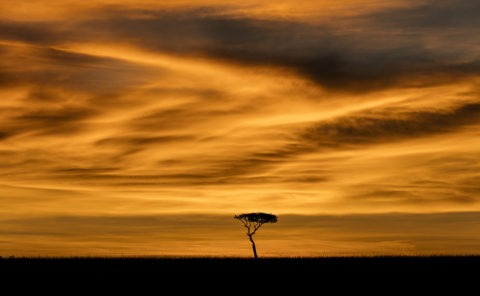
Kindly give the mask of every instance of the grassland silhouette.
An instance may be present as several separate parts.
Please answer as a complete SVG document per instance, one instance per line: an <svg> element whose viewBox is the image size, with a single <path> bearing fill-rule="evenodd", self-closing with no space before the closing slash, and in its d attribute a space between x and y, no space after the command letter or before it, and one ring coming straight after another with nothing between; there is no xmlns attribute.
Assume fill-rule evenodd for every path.
<svg viewBox="0 0 480 296"><path fill-rule="evenodd" d="M410 295L411 291L432 293L438 287L443 291L447 288L454 289L457 295L464 289L476 289L478 278L477 272L480 268L480 255L434 255L364 256L286 257L258 257L253 237L264 223L275 223L279 220L276 215L259 212L236 215L233 217L244 223L255 257L175 256L72 257L0 257L0 279L5 283L21 282L36 283L37 288L51 282L60 282L76 289L85 288L83 294L90 293L94 288L98 293L101 286L110 295L115 290L123 293L128 286L136 295L143 291L148 292L173 288L176 294L202 290L208 292L218 291L224 295L233 286L238 293L243 289L249 294L253 291L272 292L294 292L298 295L306 293L332 291L336 294L351 293L353 287L357 293L378 291L383 295L397 294ZM21 293L21 288L28 288L28 285L16 285L16 292Z"/></svg>
<svg viewBox="0 0 480 296"><path fill-rule="evenodd" d="M480 264L480 256L385 256L331 257L261 257L256 259L249 257L65 257L48 258L22 257L0 259L0 277L4 284L12 282L37 283L36 289L49 283L84 289L84 293L99 292L99 287L108 292L124 292L128 287L138 295L171 289L177 294L203 291L223 295L232 291L239 292L293 292L298 295L314 292L321 294L328 292L339 294L351 293L353 288L356 293L368 292L371 296L373 291L383 295L413 295L411 291L432 293L435 289L444 290L448 289L455 290L457 295L462 295L462 289L475 289L478 284L478 268ZM17 291L26 285L16 285Z"/></svg>

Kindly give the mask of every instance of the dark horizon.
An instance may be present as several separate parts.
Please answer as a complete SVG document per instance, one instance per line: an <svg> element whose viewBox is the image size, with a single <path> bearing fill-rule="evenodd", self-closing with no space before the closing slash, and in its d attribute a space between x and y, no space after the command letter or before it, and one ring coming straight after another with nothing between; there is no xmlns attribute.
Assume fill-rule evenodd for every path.
<svg viewBox="0 0 480 296"><path fill-rule="evenodd" d="M298 292L307 291L321 287L326 291L351 291L353 284L356 291L385 291L394 288L396 292L424 289L430 292L437 289L443 290L447 288L459 291L472 289L477 282L476 272L480 263L480 256L389 256L384 257L300 258L181 258L172 259L132 258L110 259L106 258L76 259L0 259L0 275L5 280L22 280L37 283L56 281L48 289L56 289L58 281L68 285L79 285L78 289L97 289L120 290L128 288L138 291L159 289L159 285L164 289L173 287L190 290L221 291L225 294L225 289L233 287L250 290L253 288L241 282L247 277L256 279L255 290L282 291L293 289ZM40 284L39 289L46 288Z"/></svg>

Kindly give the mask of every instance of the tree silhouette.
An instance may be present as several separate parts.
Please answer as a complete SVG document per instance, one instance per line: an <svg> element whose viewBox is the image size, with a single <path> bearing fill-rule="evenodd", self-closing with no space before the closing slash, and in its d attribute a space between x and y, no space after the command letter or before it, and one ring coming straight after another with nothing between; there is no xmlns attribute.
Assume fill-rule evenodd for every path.
<svg viewBox="0 0 480 296"><path fill-rule="evenodd" d="M244 225L247 229L247 235L252 244L253 253L256 260L258 258L255 243L253 239L253 236L260 227L265 223L277 223L277 217L276 215L260 212L254 213L246 213L234 216L234 218L240 220Z"/></svg>

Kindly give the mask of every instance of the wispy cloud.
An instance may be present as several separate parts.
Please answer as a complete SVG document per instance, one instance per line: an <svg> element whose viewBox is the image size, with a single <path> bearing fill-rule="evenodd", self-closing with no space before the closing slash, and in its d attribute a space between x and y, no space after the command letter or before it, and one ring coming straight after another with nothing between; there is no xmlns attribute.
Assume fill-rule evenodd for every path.
<svg viewBox="0 0 480 296"><path fill-rule="evenodd" d="M408 111L392 109L369 111L359 115L351 114L345 118L339 118L331 121L321 122L307 131L303 137L308 141L316 143L320 148L324 147L329 148L338 148L343 145L354 146L384 142L389 142L407 139L409 140L418 137L425 137L433 135L454 132L465 127L480 125L480 103L471 103L446 111L424 110L426 111Z"/></svg>
<svg viewBox="0 0 480 296"><path fill-rule="evenodd" d="M79 222L94 225L118 223L141 225L145 215L196 214L226 214L239 211L262 210L283 214L333 214L409 212L426 213L478 211L480 154L480 92L478 86L480 67L477 4L470 1L345 1L333 4L329 1L281 1L273 3L212 1L159 3L143 0L135 3L62 2L57 5L39 5L40 1L26 3L36 15L0 3L7 13L0 23L0 175L0 212L15 231L37 220L50 226L61 217L77 231ZM392 250L411 247L410 238L400 236L387 241ZM170 218L158 217L150 221L156 225L172 225ZM385 245L362 242L364 251L373 246L386 251ZM380 218L397 227L390 215ZM420 225L423 218L407 216ZM471 247L450 245L465 250Z"/></svg>
<svg viewBox="0 0 480 296"><path fill-rule="evenodd" d="M292 69L329 89L360 91L371 91L381 88L439 83L468 76L477 75L480 69L478 58L474 53L480 44L470 41L475 32L477 18L473 12L477 6L468 1L440 3L431 2L418 6L377 11L354 17L340 17L333 23L318 23L283 20L270 20L222 15L222 9L198 9L173 11L157 10L105 10L103 15L99 14L90 19L71 21L62 26L52 23L2 22L2 38L45 45L56 45L96 40L102 42L118 42L135 45L149 50L196 56L203 56L251 65L273 65ZM453 40L461 39L460 46L446 46Z"/></svg>

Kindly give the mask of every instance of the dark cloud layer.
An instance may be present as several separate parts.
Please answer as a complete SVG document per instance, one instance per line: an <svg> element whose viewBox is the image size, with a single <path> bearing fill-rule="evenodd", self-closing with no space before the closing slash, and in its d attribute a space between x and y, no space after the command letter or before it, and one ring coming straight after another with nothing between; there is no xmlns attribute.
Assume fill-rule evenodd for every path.
<svg viewBox="0 0 480 296"><path fill-rule="evenodd" d="M186 140L191 140L194 138L190 136L171 135L169 136L159 136L155 137L143 136L127 136L107 138L98 141L97 144L100 145L124 145L128 146L141 147L153 145L158 145L181 141Z"/></svg>
<svg viewBox="0 0 480 296"><path fill-rule="evenodd" d="M83 40L111 41L116 40L129 44L135 44L147 49L184 55L205 56L253 65L271 65L293 69L329 89L348 91L367 91L395 86L420 86L480 74L480 62L461 47L456 51L451 48L430 47L426 42L429 36L435 35L439 42L448 45L450 39L457 40L457 34L464 31L473 36L478 32L478 19L474 12L479 6L469 1L452 2L448 1L444 3L431 2L419 7L378 12L353 18L339 18L338 23L318 24L222 16L200 10L174 12L154 11L104 11L105 17L63 25L4 22L0 23L0 38L47 45ZM471 44L469 51L475 50L480 44ZM456 33L444 34L445 28Z"/></svg>
<svg viewBox="0 0 480 296"><path fill-rule="evenodd" d="M478 16L478 12L480 5L477 1L465 0L444 0L440 1L429 1L417 6L377 12L367 16L368 19L373 18L379 23L387 26L391 28L406 28L412 30L454 30L461 35L464 30L455 30L460 28L465 29L478 27L480 23ZM382 29L388 29L383 26Z"/></svg>
<svg viewBox="0 0 480 296"><path fill-rule="evenodd" d="M11 130L15 131L16 133L37 131L42 134L60 134L73 133L82 128L82 122L96 114L97 112L93 110L85 108L77 108L68 107L64 108L59 108L55 110L34 110L12 117L7 123Z"/></svg>
<svg viewBox="0 0 480 296"><path fill-rule="evenodd" d="M1 30L0 37L5 40L9 40L20 41L37 44L45 44L58 42L64 39L67 34L61 34L60 28L57 23L33 22L17 22L1 21L0 26Z"/></svg>
<svg viewBox="0 0 480 296"><path fill-rule="evenodd" d="M463 127L480 123L480 104L474 103L461 106L456 109L447 112L433 111L418 111L386 110L377 115L375 112L365 114L353 115L346 118L341 118L328 122L321 122L316 126L309 129L303 136L305 140L313 142L317 144L321 147L337 147L345 145L362 145L366 144L388 142L438 134L442 134L455 131Z"/></svg>

